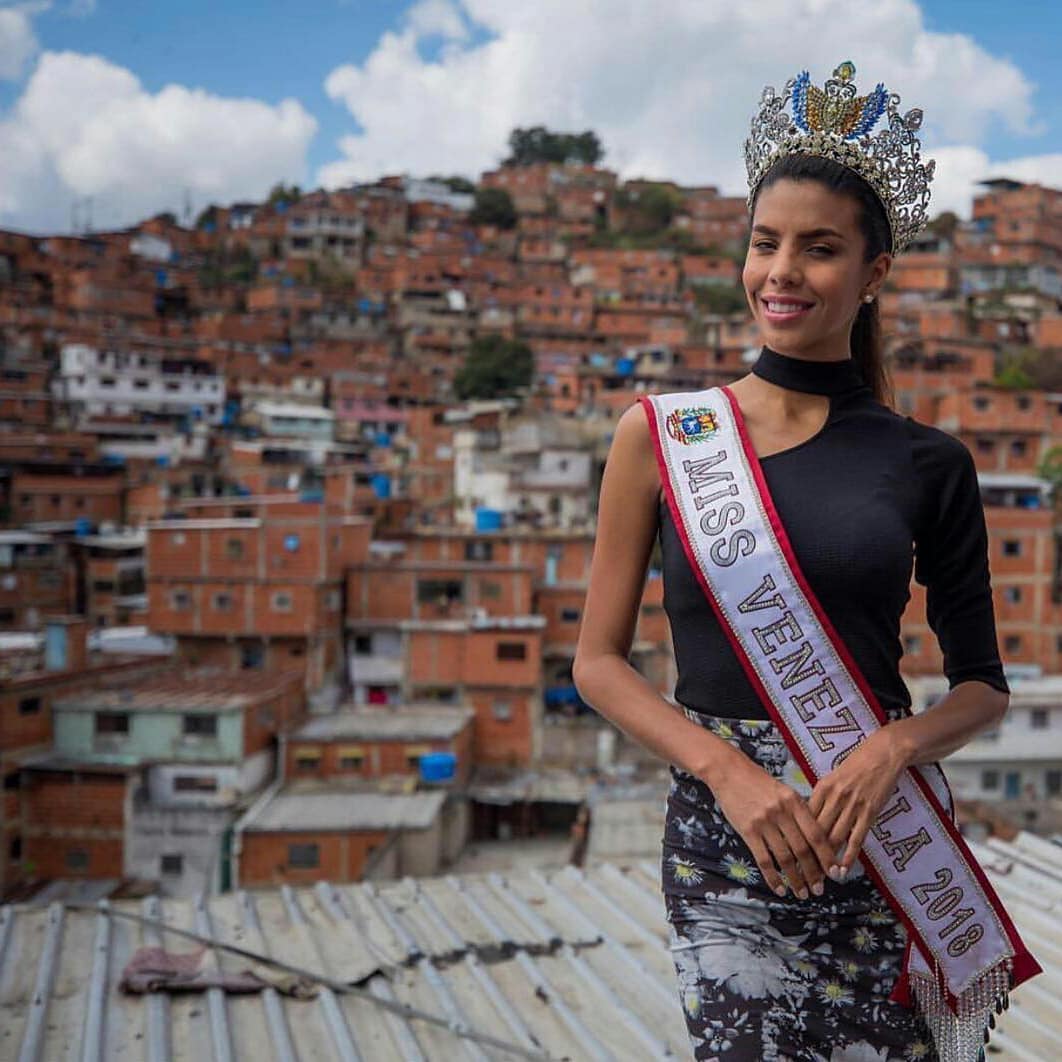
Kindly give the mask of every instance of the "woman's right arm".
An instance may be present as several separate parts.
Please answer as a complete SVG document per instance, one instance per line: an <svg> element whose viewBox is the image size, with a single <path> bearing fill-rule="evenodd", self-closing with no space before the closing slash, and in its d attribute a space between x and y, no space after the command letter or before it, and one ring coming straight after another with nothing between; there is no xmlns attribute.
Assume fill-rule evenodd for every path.
<svg viewBox="0 0 1062 1062"><path fill-rule="evenodd" d="M704 782L712 790L724 814L747 843L768 886L783 895L785 888L775 862L798 895L810 884L818 894L834 855L827 837L796 790L774 778L733 745L690 720L664 698L628 662L643 593L648 562L657 532L660 483L646 412L637 403L622 413L616 428L603 475L590 577L573 667L573 680L581 697L619 729L658 756Z"/></svg>
<svg viewBox="0 0 1062 1062"><path fill-rule="evenodd" d="M618 728L664 760L701 779L714 790L737 760L750 762L739 749L691 721L665 699L628 662L644 588L648 563L658 528L659 479L645 410L637 403L622 413L615 430L602 479L590 576L573 667L573 680L581 697Z"/></svg>

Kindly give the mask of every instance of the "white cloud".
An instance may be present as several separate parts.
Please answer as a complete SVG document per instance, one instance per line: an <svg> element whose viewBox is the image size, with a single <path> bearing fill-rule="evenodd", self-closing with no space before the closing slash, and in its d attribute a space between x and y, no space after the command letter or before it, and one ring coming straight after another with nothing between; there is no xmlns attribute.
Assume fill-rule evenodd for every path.
<svg viewBox="0 0 1062 1062"><path fill-rule="evenodd" d="M68 226L72 201L91 196L94 221L98 228L125 224L164 209L179 211L187 193L195 206L263 195L277 180L305 181L307 148L318 123L296 100L285 100L274 106L258 100L225 98L179 85L168 85L155 93L147 92L132 73L99 57L68 52L43 54L18 101L0 123L0 223L38 231L53 231Z"/></svg>
<svg viewBox="0 0 1062 1062"><path fill-rule="evenodd" d="M933 183L933 212L949 210L968 217L972 197L985 189L978 188L978 182L991 178L1009 177L1021 181L1057 187L1062 186L1062 153L1029 156L1007 160L992 160L984 150L971 147L945 147L936 149L937 168Z"/></svg>
<svg viewBox="0 0 1062 1062"><path fill-rule="evenodd" d="M34 9L24 6L0 8L0 80L16 81L22 76L28 63L38 51L39 45L32 26L31 17Z"/></svg>
<svg viewBox="0 0 1062 1062"><path fill-rule="evenodd" d="M318 170L318 181L328 187L393 172L479 172L504 158L508 133L517 125L543 124L566 131L596 130L606 148L605 163L626 176L670 177L687 183L716 183L731 194L744 192L743 140L764 83L780 84L805 65L820 84L841 59L851 58L857 66L857 84L866 91L879 80L902 94L901 109L919 106L925 111L924 143L980 146L995 127L1017 134L1032 132L1031 84L1013 63L990 54L968 36L929 32L914 0L881 0L874 4L853 4L848 0L764 0L743 4L725 0L674 0L662 6L635 0L537 0L532 5L504 0L428 0L412 7L399 31L383 34L364 63L336 67L324 82L329 96L344 104L361 129L339 141L341 157ZM442 37L442 47L430 59L423 54L425 39ZM941 181L954 193L950 175Z"/></svg>

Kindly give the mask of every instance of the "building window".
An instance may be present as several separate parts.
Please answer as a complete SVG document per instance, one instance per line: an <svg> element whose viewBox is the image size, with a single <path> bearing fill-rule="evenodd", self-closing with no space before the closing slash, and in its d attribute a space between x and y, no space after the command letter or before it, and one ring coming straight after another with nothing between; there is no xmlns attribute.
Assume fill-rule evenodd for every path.
<svg viewBox="0 0 1062 1062"><path fill-rule="evenodd" d="M273 611L280 612L291 612L293 607L292 595L288 592L278 591L273 593L271 600L271 607Z"/></svg>
<svg viewBox="0 0 1062 1062"><path fill-rule="evenodd" d="M337 750L337 762L340 770L360 770L364 764L365 758L365 754L363 749L358 747L342 747Z"/></svg>
<svg viewBox="0 0 1062 1062"><path fill-rule="evenodd" d="M176 775L173 780L173 792L182 792L213 793L217 791L218 785L216 775Z"/></svg>
<svg viewBox="0 0 1062 1062"><path fill-rule="evenodd" d="M1045 729L1049 727L1049 713L1047 708L1036 708L1031 710L1031 729Z"/></svg>
<svg viewBox="0 0 1062 1062"><path fill-rule="evenodd" d="M217 737L217 716L206 714L185 714L183 718L182 733L186 736Z"/></svg>
<svg viewBox="0 0 1062 1062"><path fill-rule="evenodd" d="M405 755L407 766L413 770L418 770L421 757L430 753L432 749L428 746L407 746L405 750Z"/></svg>
<svg viewBox="0 0 1062 1062"><path fill-rule="evenodd" d="M1020 653L1022 645L1022 640L1020 635L1007 635L1004 640L1004 648L1007 653Z"/></svg>
<svg viewBox="0 0 1062 1062"><path fill-rule="evenodd" d="M434 603L444 607L456 601L462 601L464 597L464 590L463 583L458 580L441 580L423 579L417 581L417 597L418 603L426 604Z"/></svg>
<svg viewBox="0 0 1062 1062"><path fill-rule="evenodd" d="M1045 770L1045 792L1047 796L1057 796L1062 794L1062 770L1054 769Z"/></svg>
<svg viewBox="0 0 1062 1062"><path fill-rule="evenodd" d="M499 599L502 595L502 585L494 581L482 580L479 584L479 594L482 599Z"/></svg>
<svg viewBox="0 0 1062 1062"><path fill-rule="evenodd" d="M300 749L302 750L296 750L294 755L296 770L303 773L311 773L319 770L321 763L321 754L316 750Z"/></svg>
<svg viewBox="0 0 1062 1062"><path fill-rule="evenodd" d="M338 611L340 607L341 601L340 591L334 589L329 591L326 596L326 607L328 611Z"/></svg>
<svg viewBox="0 0 1062 1062"><path fill-rule="evenodd" d="M1020 556L1022 552L1022 544L1021 540L1003 540L1002 550L1003 556Z"/></svg>
<svg viewBox="0 0 1062 1062"><path fill-rule="evenodd" d="M265 658L265 647L260 643L241 644L240 651L240 667L243 669L250 669L256 670L264 668Z"/></svg>
<svg viewBox="0 0 1062 1062"><path fill-rule="evenodd" d="M129 715L125 713L103 712L96 712L95 717L95 734L116 734L127 735L129 731Z"/></svg>
<svg viewBox="0 0 1062 1062"><path fill-rule="evenodd" d="M172 611L186 611L190 610L192 602L191 595L187 590L173 590L170 594L170 603Z"/></svg>
<svg viewBox="0 0 1062 1062"><path fill-rule="evenodd" d="M371 655L372 651L372 636L367 634L359 634L354 636L353 641L353 650L356 655Z"/></svg>
<svg viewBox="0 0 1062 1062"><path fill-rule="evenodd" d="M1027 451L1027 441L1024 439L1016 439L1011 441L1011 451L1014 456L1024 456Z"/></svg>
<svg viewBox="0 0 1062 1062"><path fill-rule="evenodd" d="M1019 603L1022 599L1022 590L1021 586L1012 585L1004 588L1004 597L1007 602L1013 604Z"/></svg>
<svg viewBox="0 0 1062 1062"><path fill-rule="evenodd" d="M469 561L492 561L494 543L483 539L472 539L465 542L465 559Z"/></svg>
<svg viewBox="0 0 1062 1062"><path fill-rule="evenodd" d="M220 592L214 594L212 598L212 607L215 612L228 612L232 610L233 606L233 600L232 595L226 592Z"/></svg>
<svg viewBox="0 0 1062 1062"><path fill-rule="evenodd" d="M512 707L511 702L504 700L495 700L492 704L492 715L495 720L504 721L509 721L512 717Z"/></svg>
<svg viewBox="0 0 1062 1062"><path fill-rule="evenodd" d="M501 660L526 660L526 643L522 642L498 642L496 648L496 659Z"/></svg>
<svg viewBox="0 0 1062 1062"><path fill-rule="evenodd" d="M244 545L243 540L236 538L230 538L226 540L226 555L228 559L242 559L244 555Z"/></svg>
<svg viewBox="0 0 1062 1062"><path fill-rule="evenodd" d="M983 396L976 396L973 400L974 408L980 411L986 411L990 406L990 399Z"/></svg>
<svg viewBox="0 0 1062 1062"><path fill-rule="evenodd" d="M981 773L981 789L988 791L993 791L998 789L999 785L999 774L998 770L983 770Z"/></svg>
<svg viewBox="0 0 1062 1062"><path fill-rule="evenodd" d="M162 875L179 876L183 873L183 856L179 853L165 853L160 858L160 872Z"/></svg>
<svg viewBox="0 0 1062 1062"><path fill-rule="evenodd" d="M36 714L40 712L42 704L41 697L28 697L20 699L18 703L18 714L22 716Z"/></svg>
<svg viewBox="0 0 1062 1062"><path fill-rule="evenodd" d="M562 608L560 617L562 622L578 622L580 615L580 610L576 608Z"/></svg>
<svg viewBox="0 0 1062 1062"><path fill-rule="evenodd" d="M319 847L317 843L294 843L288 845L288 866L294 868L315 868L319 866Z"/></svg>
<svg viewBox="0 0 1062 1062"><path fill-rule="evenodd" d="M86 871L89 869L90 859L88 851L83 849L68 849L65 854L65 866L68 871Z"/></svg>
<svg viewBox="0 0 1062 1062"><path fill-rule="evenodd" d="M977 451L984 454L994 453L995 448L995 439L979 437L975 443Z"/></svg>

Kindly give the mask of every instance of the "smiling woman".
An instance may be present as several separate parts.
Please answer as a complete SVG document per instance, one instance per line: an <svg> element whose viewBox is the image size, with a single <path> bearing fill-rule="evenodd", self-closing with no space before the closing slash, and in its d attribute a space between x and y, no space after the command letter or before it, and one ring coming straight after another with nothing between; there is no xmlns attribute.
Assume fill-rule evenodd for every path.
<svg viewBox="0 0 1062 1062"><path fill-rule="evenodd" d="M695 1058L733 1060L933 1060L974 1062L991 1014L1014 985L1040 971L956 830L950 791L937 759L1000 721L1010 693L998 654L987 557L987 531L971 454L958 439L893 412L882 356L876 298L893 260L925 223L932 164L921 163L915 136L921 112L901 114L883 87L857 97L851 63L842 63L821 91L802 73L787 84L784 99L767 89L747 146L752 230L743 275L746 298L766 344L748 375L723 388L642 397L619 421L603 477L590 579L573 672L581 697L673 765L661 857L662 884L680 993ZM676 713L627 663L648 555L659 532L667 612L678 670ZM930 711L914 717L899 669L899 630L912 574L927 588L927 617L940 643L951 692ZM884 114L889 127L875 138L867 134Z"/></svg>

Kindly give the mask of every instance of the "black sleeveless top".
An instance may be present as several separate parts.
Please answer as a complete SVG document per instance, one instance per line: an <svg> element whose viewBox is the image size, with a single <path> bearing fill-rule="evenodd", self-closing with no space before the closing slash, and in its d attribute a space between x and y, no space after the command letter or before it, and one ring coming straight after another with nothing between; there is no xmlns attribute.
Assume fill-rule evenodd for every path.
<svg viewBox="0 0 1062 1062"><path fill-rule="evenodd" d="M751 372L788 389L830 395L830 410L823 428L807 441L760 459L767 485L806 578L884 709L892 717L912 702L900 674L900 619L910 596L911 575L926 588L926 617L941 646L949 688L972 678L1009 693L998 651L988 560L986 523L973 458L963 442L948 433L896 413L877 401L853 361L812 362L763 348ZM692 571L677 534L666 499L661 498L659 532L663 561L664 607L670 623L678 673L675 700L695 710L729 718L770 718L750 683Z"/></svg>

